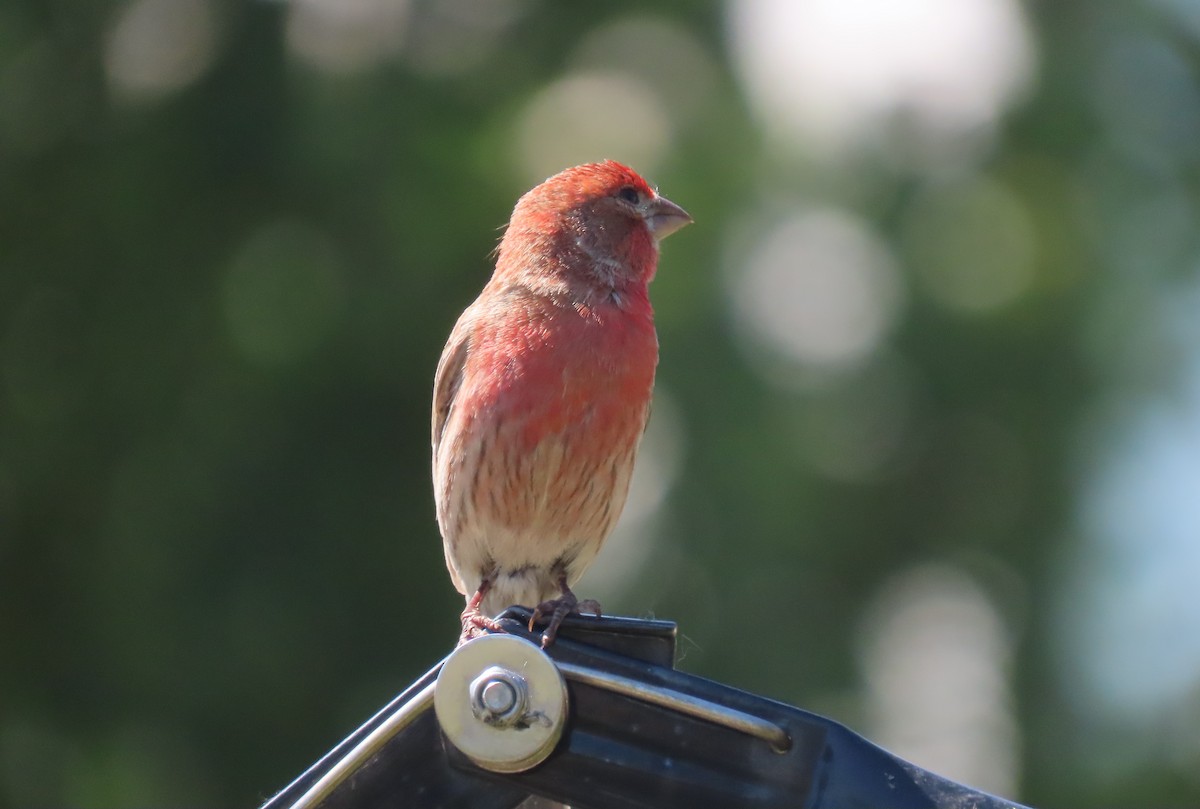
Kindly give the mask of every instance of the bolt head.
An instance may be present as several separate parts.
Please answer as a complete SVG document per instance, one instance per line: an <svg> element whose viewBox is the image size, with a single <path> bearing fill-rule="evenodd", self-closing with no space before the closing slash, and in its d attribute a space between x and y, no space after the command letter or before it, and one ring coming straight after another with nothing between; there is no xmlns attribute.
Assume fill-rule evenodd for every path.
<svg viewBox="0 0 1200 809"><path fill-rule="evenodd" d="M484 685L481 695L481 701L484 707L490 712L497 715L510 711L516 702L517 696L512 686L507 682L500 680L493 680Z"/></svg>
<svg viewBox="0 0 1200 809"><path fill-rule="evenodd" d="M469 688L472 711L478 720L493 726L512 726L523 718L528 702L528 687L523 677L508 669L497 666L492 666L483 672L471 683Z"/></svg>

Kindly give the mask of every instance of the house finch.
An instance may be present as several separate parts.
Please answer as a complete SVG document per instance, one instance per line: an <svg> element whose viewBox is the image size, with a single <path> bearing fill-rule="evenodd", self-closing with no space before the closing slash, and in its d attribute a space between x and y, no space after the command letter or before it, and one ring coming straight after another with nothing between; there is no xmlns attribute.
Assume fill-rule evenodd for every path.
<svg viewBox="0 0 1200 809"><path fill-rule="evenodd" d="M550 645L565 615L585 610L600 614L595 601L579 602L570 588L593 560L623 509L638 446L647 421L659 350L647 288L656 271L659 241L693 220L682 208L657 194L636 172L618 163L609 161L565 169L519 199L499 247L495 271L479 296L460 316L442 353L436 373L432 420L433 473L437 516L453 585L468 599L462 618L464 639L497 626L492 617L511 604L534 605L534 622L549 615L542 646Z"/></svg>

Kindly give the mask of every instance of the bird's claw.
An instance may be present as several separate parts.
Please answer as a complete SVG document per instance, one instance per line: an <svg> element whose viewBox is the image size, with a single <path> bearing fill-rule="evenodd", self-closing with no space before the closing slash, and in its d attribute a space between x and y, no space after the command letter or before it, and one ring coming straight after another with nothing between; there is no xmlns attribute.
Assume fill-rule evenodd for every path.
<svg viewBox="0 0 1200 809"><path fill-rule="evenodd" d="M579 600L570 590L564 588L564 593L560 598L544 601L535 607L531 616L528 629L532 632L535 625L545 617L550 616L542 636L541 646L544 650L553 644L560 626L567 615L577 615L587 611L597 617L602 617L601 605L594 599Z"/></svg>
<svg viewBox="0 0 1200 809"><path fill-rule="evenodd" d="M489 632L498 633L506 632L500 622L483 614L477 607L474 611L469 608L461 614L462 630L458 644L459 645Z"/></svg>

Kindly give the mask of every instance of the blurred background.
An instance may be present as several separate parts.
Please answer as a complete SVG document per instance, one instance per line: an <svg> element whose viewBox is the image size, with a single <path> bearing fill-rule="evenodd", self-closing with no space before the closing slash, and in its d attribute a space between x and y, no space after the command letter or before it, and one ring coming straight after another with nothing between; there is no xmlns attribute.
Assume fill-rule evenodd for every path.
<svg viewBox="0 0 1200 809"><path fill-rule="evenodd" d="M1034 805L1109 807L1200 804L1200 1L1026 3L1010 0L787 0L566 4L532 0L129 0L93 3L15 1L0 10L0 806L256 806L453 648L462 602L445 573L429 483L429 402L436 359L455 319L490 274L489 254L518 195L564 166L609 156L632 164L697 220L665 244L654 296L662 349L654 414L623 523L578 589L615 613L677 620L683 669L830 715L921 766Z"/></svg>

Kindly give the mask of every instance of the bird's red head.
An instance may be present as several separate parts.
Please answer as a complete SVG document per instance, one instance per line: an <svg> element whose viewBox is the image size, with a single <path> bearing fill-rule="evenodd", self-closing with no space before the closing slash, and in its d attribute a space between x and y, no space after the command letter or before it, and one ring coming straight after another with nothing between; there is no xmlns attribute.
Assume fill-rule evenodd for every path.
<svg viewBox="0 0 1200 809"><path fill-rule="evenodd" d="M610 288L649 283L656 269L659 241L693 220L683 209L657 194L637 172L613 160L568 168L532 189L518 201L500 249L497 272L527 274L532 267L548 267L582 281ZM556 261L540 261L549 252Z"/></svg>

